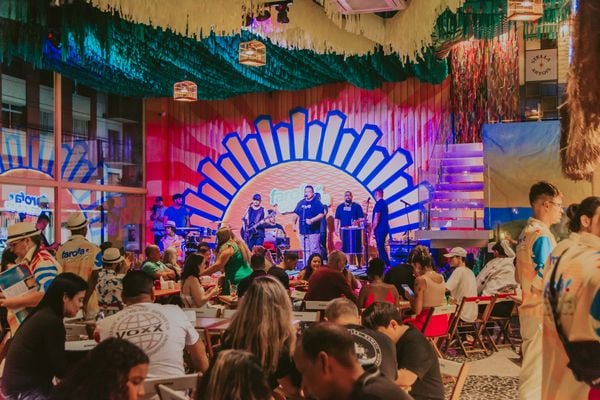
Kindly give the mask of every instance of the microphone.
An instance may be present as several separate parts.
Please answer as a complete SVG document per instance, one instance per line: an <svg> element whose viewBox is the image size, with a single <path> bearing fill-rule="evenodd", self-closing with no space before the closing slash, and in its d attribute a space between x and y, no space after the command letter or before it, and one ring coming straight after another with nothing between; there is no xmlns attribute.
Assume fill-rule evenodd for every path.
<svg viewBox="0 0 600 400"><path fill-rule="evenodd" d="M407 207L409 207L413 205L409 203L402 199L400 199L401 202Z"/></svg>
<svg viewBox="0 0 600 400"><path fill-rule="evenodd" d="M366 202L368 202L366 203L370 202L371 198L369 197L368 197Z"/></svg>

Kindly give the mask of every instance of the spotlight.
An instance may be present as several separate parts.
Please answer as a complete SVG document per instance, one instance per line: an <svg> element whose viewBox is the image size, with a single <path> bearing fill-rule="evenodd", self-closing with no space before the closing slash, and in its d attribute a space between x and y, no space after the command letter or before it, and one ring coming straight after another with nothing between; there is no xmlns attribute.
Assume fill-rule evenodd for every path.
<svg viewBox="0 0 600 400"><path fill-rule="evenodd" d="M258 21L262 22L268 20L271 16L271 15L268 9L262 9L255 18Z"/></svg>
<svg viewBox="0 0 600 400"><path fill-rule="evenodd" d="M289 10L287 4L281 4L276 6L277 14L277 22L282 24L286 24L290 22L288 15L287 15Z"/></svg>

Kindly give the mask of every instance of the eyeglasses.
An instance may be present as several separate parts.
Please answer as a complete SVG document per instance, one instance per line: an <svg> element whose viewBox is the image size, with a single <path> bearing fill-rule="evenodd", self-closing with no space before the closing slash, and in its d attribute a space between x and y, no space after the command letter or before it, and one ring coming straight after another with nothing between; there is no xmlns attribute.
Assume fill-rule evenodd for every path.
<svg viewBox="0 0 600 400"><path fill-rule="evenodd" d="M556 202L552 201L549 200L548 202L556 206L557 206L562 209L563 208L563 204L561 203Z"/></svg>

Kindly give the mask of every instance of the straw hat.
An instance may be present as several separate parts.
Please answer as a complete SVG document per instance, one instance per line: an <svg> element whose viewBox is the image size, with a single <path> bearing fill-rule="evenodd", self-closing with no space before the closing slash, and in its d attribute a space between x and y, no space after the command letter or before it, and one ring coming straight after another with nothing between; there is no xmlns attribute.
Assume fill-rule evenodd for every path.
<svg viewBox="0 0 600 400"><path fill-rule="evenodd" d="M165 227L177 228L177 226L175 222L170 220L165 223Z"/></svg>
<svg viewBox="0 0 600 400"><path fill-rule="evenodd" d="M72 230L77 230L86 227L88 223L87 219L85 217L82 212L78 211L76 212L71 214L67 221L67 229Z"/></svg>
<svg viewBox="0 0 600 400"><path fill-rule="evenodd" d="M40 235L41 232L35 228L34 224L30 222L21 222L15 224L8 227L7 243L11 243L19 240L25 238Z"/></svg>
<svg viewBox="0 0 600 400"><path fill-rule="evenodd" d="M125 259L124 258L120 253L119 249L112 247L105 250L104 250L102 258L103 263L117 263L121 262Z"/></svg>

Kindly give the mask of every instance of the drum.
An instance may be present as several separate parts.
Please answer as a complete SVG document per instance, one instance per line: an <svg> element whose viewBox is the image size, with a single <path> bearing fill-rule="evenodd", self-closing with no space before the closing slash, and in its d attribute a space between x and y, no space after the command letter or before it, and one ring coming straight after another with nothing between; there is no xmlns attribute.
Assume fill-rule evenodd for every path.
<svg viewBox="0 0 600 400"><path fill-rule="evenodd" d="M280 237L282 238L277 238L277 247L281 249L289 249L290 247L290 238L288 237Z"/></svg>
<svg viewBox="0 0 600 400"><path fill-rule="evenodd" d="M342 251L347 254L362 254L363 250L363 245L362 241L363 233L363 229L359 227L350 226L346 227L341 227Z"/></svg>

